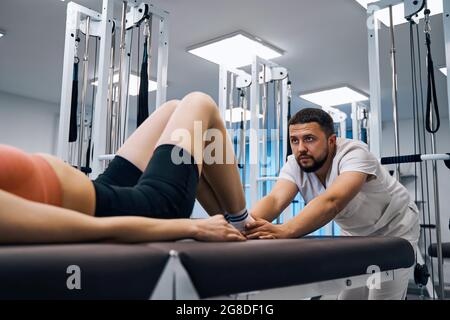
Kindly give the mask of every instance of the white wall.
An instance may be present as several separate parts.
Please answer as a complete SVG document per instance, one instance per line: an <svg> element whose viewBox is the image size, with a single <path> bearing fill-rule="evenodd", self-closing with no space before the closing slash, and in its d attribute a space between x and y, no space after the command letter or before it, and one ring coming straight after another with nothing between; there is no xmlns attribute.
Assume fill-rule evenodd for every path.
<svg viewBox="0 0 450 320"><path fill-rule="evenodd" d="M447 191L450 190L450 171L442 161L438 161L438 168L439 193L440 201L440 211L442 235L443 241L450 242L449 218L450 218L450 198ZM404 120L399 122L400 155L414 154L413 125L412 120ZM441 127L437 135L437 153L450 153L450 140L449 119L445 118L441 120ZM390 156L394 155L394 132L392 123L383 123L382 136L382 144L381 148L382 156ZM430 204L432 223L434 223L434 196L432 182L432 176L431 163L429 162L428 172L430 180ZM410 190L412 197L414 197L414 178L411 178L403 180L404 185ZM405 164L401 166L401 172L414 174L414 164ZM427 153L431 153L431 144L428 139ZM419 190L419 199L421 194Z"/></svg>
<svg viewBox="0 0 450 320"><path fill-rule="evenodd" d="M56 104L40 101L3 92L0 91L0 143L14 146L28 152L42 152L56 154L56 144L58 131L59 113L59 108Z"/></svg>

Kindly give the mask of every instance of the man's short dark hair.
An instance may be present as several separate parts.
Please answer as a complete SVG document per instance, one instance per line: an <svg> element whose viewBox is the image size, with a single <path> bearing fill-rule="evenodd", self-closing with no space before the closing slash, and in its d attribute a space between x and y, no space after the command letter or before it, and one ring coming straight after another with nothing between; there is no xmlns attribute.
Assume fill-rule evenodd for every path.
<svg viewBox="0 0 450 320"><path fill-rule="evenodd" d="M328 138L335 133L334 127L334 123L332 117L326 112L321 109L313 108L305 108L296 113L289 121L289 126L299 124L304 124L314 122L318 123L321 128L325 133Z"/></svg>

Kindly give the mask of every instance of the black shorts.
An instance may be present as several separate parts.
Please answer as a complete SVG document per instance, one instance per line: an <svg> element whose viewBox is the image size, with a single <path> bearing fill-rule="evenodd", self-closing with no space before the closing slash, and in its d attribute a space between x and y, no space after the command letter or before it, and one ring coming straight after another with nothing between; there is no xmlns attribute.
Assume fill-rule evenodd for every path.
<svg viewBox="0 0 450 320"><path fill-rule="evenodd" d="M93 181L96 194L96 208L95 215L99 217L114 216L141 216L166 219L175 218L190 218L194 205L199 177L197 165L192 156L186 157L187 151L177 146L171 145L161 145L155 151L144 173L128 160L119 156L115 157L103 174ZM171 158L172 152L185 152L185 159L189 158L188 163L175 164Z"/></svg>

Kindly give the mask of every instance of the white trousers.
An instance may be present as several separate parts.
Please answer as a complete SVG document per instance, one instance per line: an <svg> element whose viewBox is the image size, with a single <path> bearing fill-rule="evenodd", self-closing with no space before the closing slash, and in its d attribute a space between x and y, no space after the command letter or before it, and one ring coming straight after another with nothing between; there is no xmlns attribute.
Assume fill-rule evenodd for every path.
<svg viewBox="0 0 450 320"><path fill-rule="evenodd" d="M353 289L348 289L341 292L338 296L338 300L405 300L407 291L408 284L409 280L413 274L414 266L410 268L402 269L395 270L394 275L394 280L381 283L378 289L369 289L367 286Z"/></svg>
<svg viewBox="0 0 450 320"><path fill-rule="evenodd" d="M381 283L378 289L369 289L368 286L352 289L343 290L338 296L338 300L405 300L406 297L409 280L413 275L415 263L410 268L398 269L394 271L394 280ZM407 234L401 236L410 241L416 255L418 241L420 230L419 221Z"/></svg>

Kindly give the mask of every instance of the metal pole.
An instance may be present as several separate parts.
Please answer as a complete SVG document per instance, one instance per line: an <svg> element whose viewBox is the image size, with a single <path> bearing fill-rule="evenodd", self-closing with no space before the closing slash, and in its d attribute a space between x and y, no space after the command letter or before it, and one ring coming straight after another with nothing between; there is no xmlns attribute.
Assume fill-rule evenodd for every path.
<svg viewBox="0 0 450 320"><path fill-rule="evenodd" d="M239 88L238 105L241 111L242 109L241 118L241 124L239 130L239 159L238 163L240 164L240 167L243 171L245 167L244 149L245 147L245 133L244 124L245 118L244 99L244 95L243 88L241 88L240 90ZM245 178L243 176L242 182L243 188L244 193L245 191L245 181L244 183Z"/></svg>
<svg viewBox="0 0 450 320"><path fill-rule="evenodd" d="M251 72L252 78L250 100L250 109L251 113L249 137L249 166L250 174L249 172L250 184L250 206L254 205L258 200L259 188L258 180L259 176L259 131L260 121L259 116L261 107L260 102L260 92L259 73L260 59L256 56L253 57Z"/></svg>
<svg viewBox="0 0 450 320"><path fill-rule="evenodd" d="M145 27L147 39L147 71L148 77L150 80L151 76L151 52L152 32L151 34L152 27L152 14L150 14L148 18L145 21Z"/></svg>
<svg viewBox="0 0 450 320"><path fill-rule="evenodd" d="M278 80L276 83L276 88L277 92L276 95L277 99L276 104L277 121L276 150L276 171L275 175L278 176L280 172L280 151L281 129L281 81L283 80Z"/></svg>
<svg viewBox="0 0 450 320"><path fill-rule="evenodd" d="M356 102L352 102L352 107L351 105L352 111L352 138L355 140L361 140L360 136L359 121L359 117L358 106Z"/></svg>
<svg viewBox="0 0 450 320"><path fill-rule="evenodd" d="M346 121L344 120L339 123L340 135L340 137L345 139L346 137Z"/></svg>
<svg viewBox="0 0 450 320"><path fill-rule="evenodd" d="M369 6L368 11L368 21L373 21L373 24L368 25L369 73L370 87L370 114L369 123L370 131L367 132L367 136L371 152L378 158L381 158L382 135L382 119L381 96L380 64L379 53L379 27L380 23L377 18L375 12L375 6Z"/></svg>
<svg viewBox="0 0 450 320"><path fill-rule="evenodd" d="M112 37L114 25L114 4L113 0L103 0L101 21L100 26L100 40L98 70L98 87L96 90L96 99L94 111L94 118L92 132L93 158L91 179L95 179L100 173L104 171L105 165L104 161L99 160L99 156L106 154L107 129L106 131L107 123L108 83L108 73L109 71Z"/></svg>
<svg viewBox="0 0 450 320"><path fill-rule="evenodd" d="M432 160L433 180L434 199L435 213L436 237L437 245L438 267L439 282L440 292L440 298L445 300L444 279L443 267L442 244L441 234L440 211L439 192L438 179L437 168L437 164L436 160ZM432 153L435 154L436 152L436 138L434 133L431 135Z"/></svg>
<svg viewBox="0 0 450 320"><path fill-rule="evenodd" d="M85 49L83 59L83 80L81 98L80 124L80 131L78 149L78 162L77 160L78 169L81 170L82 164L82 160L84 133L85 110L86 106L86 97L88 81L89 57L89 49L90 27L90 21L91 21L89 16L87 16L86 20Z"/></svg>
<svg viewBox="0 0 450 320"><path fill-rule="evenodd" d="M262 79L263 83L262 106L263 111L262 126L262 140L261 157L259 162L260 164L262 159L262 176L266 176L267 174L266 168L267 164L267 92L268 90L266 80L267 82L266 76L267 68L266 64L263 64L263 75ZM262 181L262 186L263 198L266 194L266 182Z"/></svg>
<svg viewBox="0 0 450 320"><path fill-rule="evenodd" d="M126 34L125 39L125 51L126 53L124 57L124 67L122 71L123 75L125 75L121 83L122 87L122 104L126 107L122 108L121 121L120 120L121 128L121 139L120 143L122 146L125 142L128 134L128 128L129 112L128 107L129 103L129 82L131 69L130 64L131 66L132 48L133 32Z"/></svg>
<svg viewBox="0 0 450 320"><path fill-rule="evenodd" d="M443 7L444 11L443 14L444 34L445 42L444 40L445 48L445 55L447 70L447 92L450 93L450 1L443 0ZM448 94L448 101L447 101L449 113L450 115L450 94Z"/></svg>
<svg viewBox="0 0 450 320"><path fill-rule="evenodd" d="M275 148L276 146L275 155L275 176L278 177L280 172L280 150L281 128L281 89L280 85L282 80L277 80L276 83L276 116L277 122L276 137ZM279 215L278 214L276 221L277 224L280 224L281 220Z"/></svg>
<svg viewBox="0 0 450 320"><path fill-rule="evenodd" d="M399 139L398 118L398 80L397 75L396 52L394 30L393 15L392 6L393 5L389 6L390 20L390 24L391 46L392 44L391 51L391 58L392 80L392 93L393 115L394 130L395 144L395 155L399 157L400 151ZM399 179L400 173L400 166L401 165L397 164L396 169L396 173L397 179Z"/></svg>
<svg viewBox="0 0 450 320"><path fill-rule="evenodd" d="M167 95L167 84L168 62L169 35L169 16L165 13L159 13L159 43L158 48L157 71L157 81L156 104L155 109L160 107L166 101Z"/></svg>
<svg viewBox="0 0 450 320"><path fill-rule="evenodd" d="M116 131L117 135L115 149L116 152L120 146L121 129L121 125L122 103L122 93L123 73L122 75L123 65L124 61L126 52L125 53L126 47L125 41L126 25L126 20L127 2L123 0L122 7L122 11L121 22L120 29L121 27L120 36L120 47L119 68L119 72L118 95L118 99L116 119L115 118L116 126Z"/></svg>
<svg viewBox="0 0 450 320"><path fill-rule="evenodd" d="M230 128L228 129L233 129L233 100L234 82L234 75L231 71L230 76L230 87L228 91L228 107L230 119L228 127Z"/></svg>
<svg viewBox="0 0 450 320"><path fill-rule="evenodd" d="M110 54L109 78L109 83L108 100L107 111L106 134L106 153L111 155L113 148L112 138L113 130L113 123L114 97L114 90L113 81L114 77L115 59L115 32L113 32L112 36Z"/></svg>
<svg viewBox="0 0 450 320"><path fill-rule="evenodd" d="M228 78L228 73L227 69L223 66L220 66L219 69L219 109L222 119L224 119L226 126L226 116L227 104Z"/></svg>
<svg viewBox="0 0 450 320"><path fill-rule="evenodd" d="M74 164L72 157L73 153L69 156L73 143L68 144L69 138L70 117L73 79L74 59L74 54L76 51L77 40L76 42L76 33L80 18L80 14L75 3L69 2L67 6L66 28L65 35L64 58L64 63L62 79L62 83L60 107L58 139L57 152L57 156L64 161L70 161L71 164Z"/></svg>
<svg viewBox="0 0 450 320"><path fill-rule="evenodd" d="M247 107L246 92L247 88L242 88L242 94L241 98L242 98L243 120L243 129L241 135L241 139L242 139L241 143L242 145L241 156L243 160L243 176L242 181L244 194L245 196L246 188L246 164L247 166L246 159L246 128L247 116L246 111L247 113Z"/></svg>

